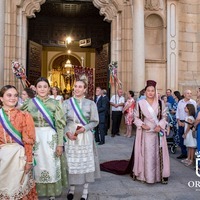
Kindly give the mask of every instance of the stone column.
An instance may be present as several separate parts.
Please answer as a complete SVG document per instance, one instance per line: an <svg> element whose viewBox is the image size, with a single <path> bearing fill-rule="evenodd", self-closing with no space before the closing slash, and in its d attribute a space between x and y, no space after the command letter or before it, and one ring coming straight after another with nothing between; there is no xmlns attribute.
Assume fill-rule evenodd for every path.
<svg viewBox="0 0 200 200"><path fill-rule="evenodd" d="M133 87L135 92L138 92L144 88L145 84L145 60L144 41L144 1L142 0L133 0L132 10L133 18L132 16L133 22L133 66L132 70L133 78Z"/></svg>
<svg viewBox="0 0 200 200"><path fill-rule="evenodd" d="M5 9L5 0L0 0L0 73L1 71L0 76L0 86L1 88L4 84L4 49L5 33L5 11L4 13Z"/></svg>
<svg viewBox="0 0 200 200"><path fill-rule="evenodd" d="M173 90L177 90L178 86L178 5L177 7L178 1L176 0L168 0L167 3L167 88L169 88Z"/></svg>

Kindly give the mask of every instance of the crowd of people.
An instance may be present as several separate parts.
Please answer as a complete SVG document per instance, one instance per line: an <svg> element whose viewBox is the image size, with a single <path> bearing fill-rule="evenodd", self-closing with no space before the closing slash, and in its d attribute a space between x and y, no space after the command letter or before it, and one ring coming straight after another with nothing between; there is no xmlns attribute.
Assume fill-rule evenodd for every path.
<svg viewBox="0 0 200 200"><path fill-rule="evenodd" d="M134 95L133 91L129 91L126 100L123 98L123 92L120 88L116 95L112 96L110 102L112 109L112 121L111 136L119 135L119 130L122 117L124 115L126 127L126 136L130 137L132 131L130 128L134 123L136 127L136 134L132 154L129 162L121 161L123 160L117 161L116 160L107 162L101 164L101 169L105 171L120 174L130 173L133 178L148 183L154 183L158 182L167 183L170 175L170 169L168 147L168 136L172 125L176 127L177 133L175 142L180 146L181 154L177 158L186 166L192 166L195 162L195 156L200 156L200 118L199 107L200 91L197 92L197 101L193 100L191 91L187 89L182 94L178 91L174 91L173 94L171 89L167 89L164 95L159 94L156 88L156 82L152 80L148 80L145 88L140 91L140 95L136 100L132 99ZM129 167L133 165L133 169ZM129 113L125 112L126 109Z"/></svg>
<svg viewBox="0 0 200 200"><path fill-rule="evenodd" d="M121 134L120 127L123 116L124 118L126 129L124 136L128 138L132 137L133 127L133 123L136 127L136 132L131 159L126 162L121 162L115 161L101 164L101 169L119 174L130 173L133 179L152 184L158 182L167 184L170 173L170 167L167 137L170 127L170 120L177 121L176 125L178 130L179 142L181 153L178 157L184 165L189 166L194 165L195 153L200 156L200 91L197 95L197 101L193 101L190 90L185 90L182 96L178 90L173 92L168 88L165 95L160 95L156 88L157 83L152 80L148 80L144 89L141 90L138 98L134 100L134 92L129 90L125 99L124 93L122 89L118 89L116 93L109 99L106 90L99 87L96 88L96 92L93 100L87 99L85 95L87 90L88 84L85 78L78 80L74 83L73 96L63 95L59 95L59 88L55 87L51 88L47 78L41 77L36 81L35 85L23 90L20 99L17 89L11 85L7 85L1 88L0 93L0 101L1 105L0 112L0 196L4 199L12 199L35 200L39 197L48 197L52 200L57 196L61 195L63 190L68 188L67 199L70 200L74 199L76 185L83 185L83 190L81 200L87 200L89 192L89 183L94 182L96 178L100 178L100 166L98 156L97 144L103 146L110 127L112 138ZM11 184L9 181L12 177L15 177Z"/></svg>
<svg viewBox="0 0 200 200"><path fill-rule="evenodd" d="M176 158L178 159L182 159L182 162L188 166L194 164L194 157L196 148L200 145L200 139L198 143L198 134L193 134L198 132L200 116L199 111L200 109L198 105L200 104L200 91L197 91L197 99L196 101L192 99L192 94L190 90L185 90L182 95L179 91L174 91L173 94L171 89L167 89L166 94L162 95L156 91L155 95L162 103L165 110L165 115L166 125L163 130L165 130L168 135L169 133L171 119L175 123L178 130L179 144L181 151L181 155ZM110 100L110 102L112 113L112 121L111 136L119 135L119 130L121 122L122 116L124 115L125 122L126 126L126 132L124 136L131 137L132 131L132 125L135 124L137 128L137 109L141 102L145 102L148 101L148 96L147 88L145 88L140 91L139 97L134 101L134 92L129 90L126 100L123 95L123 90L119 89L116 95L113 95ZM188 157L187 148L191 152ZM199 149L196 150L199 152ZM137 139L137 132L136 137Z"/></svg>
<svg viewBox="0 0 200 200"><path fill-rule="evenodd" d="M62 97L58 96L56 88L53 88L52 96L50 96L50 84L46 78L40 77L32 88L30 93L30 88L22 90L22 101L19 101L19 94L16 88L11 85L7 85L1 88L0 93L0 100L1 104L0 113L0 159L1 163L0 168L0 195L1 199L13 199L36 200L40 197L48 197L52 200L61 195L63 189L67 189L67 185L70 187L67 195L68 200L74 199L75 185L83 184L83 193L80 199L84 200L88 199L88 191L89 183L100 177L100 171L97 151L93 138L93 130L99 123L98 111L94 101L85 98L85 93L87 89L87 83L85 79L77 80L74 85L74 96L64 101Z"/></svg>

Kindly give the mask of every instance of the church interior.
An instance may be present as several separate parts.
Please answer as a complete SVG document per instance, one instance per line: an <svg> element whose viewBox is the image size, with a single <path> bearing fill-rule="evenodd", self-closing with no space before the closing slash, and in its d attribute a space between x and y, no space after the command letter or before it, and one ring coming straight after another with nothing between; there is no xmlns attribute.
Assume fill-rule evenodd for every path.
<svg viewBox="0 0 200 200"><path fill-rule="evenodd" d="M51 86L56 86L70 94L73 87L74 80L79 78L80 76L84 75L88 78L89 84L88 92L92 96L94 93L95 86L101 85L103 88L108 89L108 65L110 61L110 23L105 21L103 16L99 15L99 10L94 6L91 0L78 1L52 0L47 0L41 7L40 12L35 13L36 17L28 19L28 40L27 63L28 68L27 71L27 78L32 85L36 79L40 76L48 77Z"/></svg>

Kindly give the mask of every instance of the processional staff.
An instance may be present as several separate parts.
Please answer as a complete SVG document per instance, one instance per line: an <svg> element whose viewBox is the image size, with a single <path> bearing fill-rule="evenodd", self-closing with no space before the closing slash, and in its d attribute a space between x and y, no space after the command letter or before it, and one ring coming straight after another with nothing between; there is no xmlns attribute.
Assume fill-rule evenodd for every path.
<svg viewBox="0 0 200 200"><path fill-rule="evenodd" d="M31 85L29 81L27 79L26 73L25 69L22 64L21 64L17 61L13 61L11 62L12 64L12 70L14 74L17 78L18 79L19 79L21 83L23 88L29 87Z"/></svg>

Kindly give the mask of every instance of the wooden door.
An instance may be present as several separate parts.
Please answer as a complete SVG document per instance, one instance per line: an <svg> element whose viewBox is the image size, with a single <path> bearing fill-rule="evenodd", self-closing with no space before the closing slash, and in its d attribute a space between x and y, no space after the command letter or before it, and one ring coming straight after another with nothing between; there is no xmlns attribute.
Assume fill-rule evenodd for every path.
<svg viewBox="0 0 200 200"><path fill-rule="evenodd" d="M96 50L96 55L95 72L95 87L101 86L100 87L103 89L109 90L109 72L108 67L110 60L110 51L109 44L105 44L102 49L98 50Z"/></svg>
<svg viewBox="0 0 200 200"><path fill-rule="evenodd" d="M28 79L31 84L35 84L35 82L40 76L41 78L42 66L42 45L39 44L29 40L28 43L28 49L27 54L28 52L27 59L27 75Z"/></svg>

